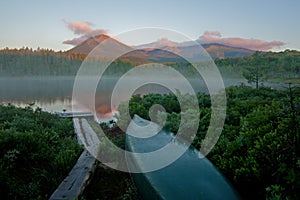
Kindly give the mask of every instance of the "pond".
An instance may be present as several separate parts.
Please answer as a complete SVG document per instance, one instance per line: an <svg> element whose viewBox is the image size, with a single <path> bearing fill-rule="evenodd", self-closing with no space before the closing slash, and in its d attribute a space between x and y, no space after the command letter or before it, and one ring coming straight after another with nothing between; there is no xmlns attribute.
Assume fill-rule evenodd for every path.
<svg viewBox="0 0 300 200"><path fill-rule="evenodd" d="M75 77L67 76L60 76L58 77L24 77L0 78L0 103L5 104L10 103L14 105L24 107L30 105L33 107L39 107L46 111L55 112L72 111L72 105L75 112L76 111L91 111L91 106L82 104L80 100L72 99L73 86ZM95 109L99 118L109 118L112 112L117 110L118 103L128 99L128 91L126 90L127 86L134 84L136 80L133 79L128 81L118 93L118 102L111 106L111 95L117 80L116 78L104 78L99 82L95 96ZM154 84L149 84L138 88L133 92L136 93L144 94L151 93L170 93L170 90L165 87ZM203 80L191 79L190 82L195 91L198 92L207 93L207 88ZM247 84L246 79L230 78L223 79L223 80L226 87L233 85ZM179 87L181 83L174 79L175 80L169 80L169 84L174 85L174 88ZM269 83L264 85L272 86Z"/></svg>

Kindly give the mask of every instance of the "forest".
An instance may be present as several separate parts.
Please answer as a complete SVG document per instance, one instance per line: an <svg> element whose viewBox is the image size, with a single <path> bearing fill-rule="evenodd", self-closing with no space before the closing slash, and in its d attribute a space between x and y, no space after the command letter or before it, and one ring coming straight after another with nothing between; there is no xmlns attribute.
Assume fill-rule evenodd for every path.
<svg viewBox="0 0 300 200"><path fill-rule="evenodd" d="M282 52L257 52L250 56L239 57L235 58L217 59L215 60L215 64L221 69L227 69L224 71L233 72L238 72L244 76L248 81L256 83L256 87L258 87L258 83L266 81L273 82L289 82L300 83L300 52L295 50L286 50Z"/></svg>
<svg viewBox="0 0 300 200"><path fill-rule="evenodd" d="M86 57L86 55L77 53L77 54L59 51L60 52L56 52L50 49L39 49L34 50L30 48L25 47L20 49L8 49L8 48L0 50L0 77L19 77L42 76L75 76L83 61ZM119 75L127 71L133 67L135 63L130 63L126 61L117 60L111 64L106 72L107 75ZM94 66L98 66L102 61L95 58L90 58L87 65L92 66L91 73L94 74Z"/></svg>
<svg viewBox="0 0 300 200"><path fill-rule="evenodd" d="M86 54L75 54L61 51L57 52L47 49L39 49L34 50L30 48L24 47L20 49L9 49L7 48L0 50L0 77L40 76L75 76L82 62L86 58ZM286 82L299 83L300 77L300 52L295 50L287 50L280 52L257 52L251 56L247 56L234 58L215 59L215 64L217 65L221 72L224 72L224 76L236 74L242 75L251 82L256 83L257 87L262 82L266 81L271 82ZM123 74L133 67L137 65L137 63L119 59L110 65L106 73L108 75L114 76ZM173 67L185 76L192 77L195 75L195 70L190 63L178 62L168 62L163 64ZM100 62L96 58L94 62Z"/></svg>
<svg viewBox="0 0 300 200"><path fill-rule="evenodd" d="M208 155L208 157L214 164L230 181L244 199L300 199L300 129L299 125L300 119L300 88L291 86L288 90L276 90L266 87L254 88L242 85L240 86L233 86L226 89L227 99L227 111L225 123L222 133L216 145ZM174 94L148 94L143 96L139 95L134 95L129 102L129 111L131 116L137 114L146 119L149 119L149 110L152 105L159 104L165 108L167 115L165 126L163 127L177 134L181 118L184 113L180 111L179 102ZM193 141L193 145L199 150L209 125L211 110L210 96L206 94L197 94L198 99L200 118L197 134ZM119 107L120 114L119 123L127 123L128 119L122 116L126 116L126 110L123 103ZM158 122L162 113L158 110L157 113L151 113L151 116L157 116Z"/></svg>

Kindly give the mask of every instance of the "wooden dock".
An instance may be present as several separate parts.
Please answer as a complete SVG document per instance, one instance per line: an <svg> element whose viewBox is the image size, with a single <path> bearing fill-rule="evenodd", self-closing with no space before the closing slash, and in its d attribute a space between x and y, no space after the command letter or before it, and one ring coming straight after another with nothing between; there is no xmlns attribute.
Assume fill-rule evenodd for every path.
<svg viewBox="0 0 300 200"><path fill-rule="evenodd" d="M64 112L57 114L60 116L58 117L65 118L81 118L94 117L93 113L91 112Z"/></svg>

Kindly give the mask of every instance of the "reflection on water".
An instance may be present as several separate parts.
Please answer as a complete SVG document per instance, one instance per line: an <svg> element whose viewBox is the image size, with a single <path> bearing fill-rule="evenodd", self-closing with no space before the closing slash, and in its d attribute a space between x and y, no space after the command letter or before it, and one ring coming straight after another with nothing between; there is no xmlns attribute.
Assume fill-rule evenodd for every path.
<svg viewBox="0 0 300 200"><path fill-rule="evenodd" d="M40 107L44 110L52 112L62 112L63 110L70 111L72 110L72 102L76 112L77 111L87 111L92 108L91 105L82 105L79 100L72 100L72 94L74 81L74 77L36 77L32 78L0 78L0 103L11 103L15 105L23 107L34 103L34 107ZM111 111L115 111L118 105L110 105L110 102L112 90L117 80L114 78L107 78L99 82L95 96L95 109L97 112L99 118L105 118ZM135 93L145 94L150 93L168 93L171 91L164 87L149 84L145 86L138 88ZM192 86L196 92L201 92L206 93L207 89L203 80L197 80L195 79L190 81ZM225 79L224 82L225 86L234 85L245 83L245 80L237 79ZM126 94L126 89L118 95L119 102L125 100ZM169 80L175 87L181 83L176 80ZM135 80L130 80L127 85L133 84Z"/></svg>
<svg viewBox="0 0 300 200"><path fill-rule="evenodd" d="M35 77L31 78L0 78L0 104L10 103L18 106L23 107L34 104L33 107L40 107L44 110L51 112L62 112L64 108L67 110L71 110L71 100L74 78L70 77Z"/></svg>
<svg viewBox="0 0 300 200"><path fill-rule="evenodd" d="M45 100L46 102L50 100L64 99L66 97L71 97L72 93L74 78L70 77L35 77L33 78L0 78L0 101L12 101L10 100L19 101Z"/></svg>
<svg viewBox="0 0 300 200"><path fill-rule="evenodd" d="M67 99L50 100L48 101L44 100L40 100L22 101L12 101L14 100L8 101L2 101L0 104L12 104L18 107L23 107L30 106L34 109L38 107L41 108L46 111L54 113L58 112L69 111L71 110L71 99L65 98Z"/></svg>

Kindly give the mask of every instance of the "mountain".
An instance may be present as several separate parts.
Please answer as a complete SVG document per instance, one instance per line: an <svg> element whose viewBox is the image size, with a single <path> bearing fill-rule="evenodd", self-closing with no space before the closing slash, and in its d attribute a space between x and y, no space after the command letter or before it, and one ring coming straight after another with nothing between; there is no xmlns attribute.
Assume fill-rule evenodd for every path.
<svg viewBox="0 0 300 200"><path fill-rule="evenodd" d="M89 38L80 44L69 50L65 53L72 54L83 54L87 55L91 53L93 55L92 56L100 58L107 60L108 59L113 59L116 54L124 55L119 59L137 62L143 62L147 60L147 56L144 52L136 51L131 47L107 35L103 34L100 35ZM100 43L101 47L96 48ZM124 52L129 52L131 53L124 54Z"/></svg>
<svg viewBox="0 0 300 200"><path fill-rule="evenodd" d="M130 50L132 50L132 48L114 39L107 35L103 34L96 36L90 38L86 40L80 44L69 50L68 53L73 53L88 54L96 47L101 43L103 44L103 47L101 48L97 48L96 50L98 54L99 55L103 56L107 56L111 52L120 52ZM108 52L108 47L111 50L109 51Z"/></svg>
<svg viewBox="0 0 300 200"><path fill-rule="evenodd" d="M197 57L202 56L199 54L205 55L205 53L199 52L199 46L194 44L196 43L194 42L188 42L178 43L170 41L166 42L167 41L160 42L162 41L157 41L159 42L154 42L152 43L135 46L135 48L139 48L152 49L157 48L165 50L172 49L173 49L173 52L177 52L181 55L185 55L185 57L187 57L192 60L197 59ZM245 56L249 56L255 53L255 51L248 49L240 47L235 47L217 43L204 43L206 44L201 44L201 45L213 59L218 58L229 58Z"/></svg>
<svg viewBox="0 0 300 200"><path fill-rule="evenodd" d="M249 56L255 53L255 51L248 49L240 47L234 47L222 44L216 43L211 43L209 44L202 44L202 47L209 53L212 58L229 58L245 56Z"/></svg>
<svg viewBox="0 0 300 200"><path fill-rule="evenodd" d="M188 46L173 42L172 43L160 44L153 43L142 45L135 47L131 47L107 35L102 34L102 35L95 36L88 39L66 52L68 53L75 54L89 54L91 51L94 56L100 57L104 59L112 58L116 53L121 55L125 52L131 51L123 56L119 59L135 62L143 62L147 61L156 62L177 62L184 61L184 59L178 55L183 55L187 58L193 61L198 61L203 58L203 52L198 52L199 48L194 45ZM252 55L255 51L239 47L233 47L222 44L213 43L211 44L203 44L202 46L208 53L213 59L218 58L228 58L244 56ZM101 44L101 48L96 48L99 44ZM96 50L92 51L94 49Z"/></svg>

